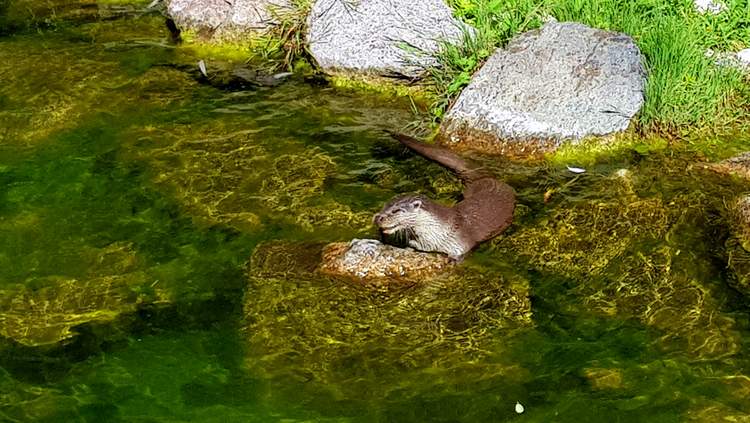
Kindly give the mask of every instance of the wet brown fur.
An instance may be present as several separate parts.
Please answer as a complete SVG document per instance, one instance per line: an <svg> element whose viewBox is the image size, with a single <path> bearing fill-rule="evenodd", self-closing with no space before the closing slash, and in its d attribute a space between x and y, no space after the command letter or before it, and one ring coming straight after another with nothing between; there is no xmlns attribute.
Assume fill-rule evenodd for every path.
<svg viewBox="0 0 750 423"><path fill-rule="evenodd" d="M461 247L433 247L432 251L442 252L456 258L462 257L480 243L496 236L503 232L512 222L515 205L515 193L512 187L488 174L449 150L424 143L416 139L402 134L390 133L394 138L413 151L452 170L461 178L465 185L463 200L451 207L440 204L421 196L408 196L396 198L385 205L382 211L375 215L375 223L379 226L391 212L393 208L402 207L405 202L420 200L422 210L428 213L439 222L439 226L432 225L424 228L409 227L405 230L412 235L421 233L449 239L451 245L457 244ZM409 242L414 247L419 249L419 242ZM445 233L434 233L442 230Z"/></svg>

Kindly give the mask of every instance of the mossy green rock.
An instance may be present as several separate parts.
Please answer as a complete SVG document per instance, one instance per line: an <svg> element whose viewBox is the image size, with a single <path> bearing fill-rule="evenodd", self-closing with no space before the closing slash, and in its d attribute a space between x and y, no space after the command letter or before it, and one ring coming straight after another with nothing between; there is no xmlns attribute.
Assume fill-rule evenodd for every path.
<svg viewBox="0 0 750 423"><path fill-rule="evenodd" d="M523 371L512 363L482 361L491 350L495 353L504 347L503 338L532 324L528 282L524 278L505 272L501 274L466 264L455 272L410 286L393 286L377 289L317 274L322 245L296 244L274 242L259 245L250 261L244 311L246 322L245 332L253 359L246 363L251 372L269 381L275 389L286 390L293 396L330 397L359 402L403 399L402 396L419 396L420 378L429 377L436 382L430 388L437 391L450 388L452 382L466 377L465 371L476 375L476 380L505 377L510 379L523 377ZM303 380L302 392L296 387Z"/></svg>

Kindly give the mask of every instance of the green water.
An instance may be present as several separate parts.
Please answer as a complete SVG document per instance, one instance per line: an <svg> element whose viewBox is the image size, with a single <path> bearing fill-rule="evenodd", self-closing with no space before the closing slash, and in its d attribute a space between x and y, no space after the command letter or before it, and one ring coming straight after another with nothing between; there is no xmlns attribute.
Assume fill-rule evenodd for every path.
<svg viewBox="0 0 750 423"><path fill-rule="evenodd" d="M683 147L676 154L631 152L598 163L580 178L552 165L487 164L519 191L517 222L506 234L480 247L456 275L418 286L377 291L305 272L302 263L266 260L267 267L247 266L252 254L314 256L312 245L375 235L369 219L384 201L401 192L420 191L448 202L459 197L460 185L447 171L399 149L381 131L400 128L415 120L408 101L335 89L299 77L274 87L235 83L217 74L209 81L201 78L194 63L204 57L172 44L159 16L128 13L93 15L70 6L54 20L19 13L0 1L0 60L0 278L0 421L83 422L414 421L653 422L750 420L750 356L747 300L726 285L732 273L726 267L726 205L747 186L700 170L700 157ZM556 191L546 205L542 195L553 187ZM523 415L513 411L517 401L526 406ZM736 150L750 143L733 140Z"/></svg>

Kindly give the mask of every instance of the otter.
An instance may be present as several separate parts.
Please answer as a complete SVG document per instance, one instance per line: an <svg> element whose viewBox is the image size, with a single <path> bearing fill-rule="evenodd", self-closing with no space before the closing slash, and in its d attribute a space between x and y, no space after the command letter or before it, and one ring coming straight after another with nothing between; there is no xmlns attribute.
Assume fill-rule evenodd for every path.
<svg viewBox="0 0 750 423"><path fill-rule="evenodd" d="M379 228L382 233L388 235L400 232L405 235L409 246L419 251L444 253L456 261L460 261L481 242L488 240L502 233L512 222L515 205L515 191L507 184L482 171L456 154L440 147L427 144L406 135L389 132L390 135L402 144L425 158L432 160L456 173L464 183L463 200L452 206L447 206L437 203L422 195L406 195L397 197L386 203L382 210L374 216L373 221Z"/></svg>

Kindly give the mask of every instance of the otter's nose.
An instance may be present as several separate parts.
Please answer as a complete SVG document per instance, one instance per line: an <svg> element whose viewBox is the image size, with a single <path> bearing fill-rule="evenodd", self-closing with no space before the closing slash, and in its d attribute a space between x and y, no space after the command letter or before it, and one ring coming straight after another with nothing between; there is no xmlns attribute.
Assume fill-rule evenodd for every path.
<svg viewBox="0 0 750 423"><path fill-rule="evenodd" d="M373 223L376 225L380 226L381 223L383 218L382 214L378 213L376 213L373 218Z"/></svg>

